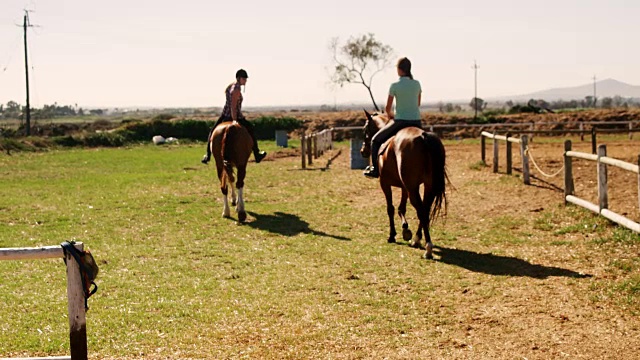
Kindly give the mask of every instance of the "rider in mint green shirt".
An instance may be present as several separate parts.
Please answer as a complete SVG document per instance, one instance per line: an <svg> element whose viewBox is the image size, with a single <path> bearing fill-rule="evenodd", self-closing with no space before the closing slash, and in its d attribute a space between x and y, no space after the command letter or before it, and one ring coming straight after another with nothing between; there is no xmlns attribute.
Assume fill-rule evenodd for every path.
<svg viewBox="0 0 640 360"><path fill-rule="evenodd" d="M396 121L415 120L420 120L419 104L421 95L421 86L419 81L415 80L408 76L401 76L399 80L391 85L389 92L389 97L396 97L395 117ZM391 112L389 106L386 111L389 115Z"/></svg>
<svg viewBox="0 0 640 360"><path fill-rule="evenodd" d="M379 178L378 157L379 150L383 143L396 134L400 129L413 126L417 127L421 127L421 119L419 110L422 92L420 83L413 79L411 72L411 62L406 57L399 60L397 66L397 72L400 77L398 81L392 84L390 88L387 104L385 110L389 118L387 124L382 128L372 137L371 146L372 165L364 173L365 176L372 178ZM396 102L395 115L392 109L394 98Z"/></svg>

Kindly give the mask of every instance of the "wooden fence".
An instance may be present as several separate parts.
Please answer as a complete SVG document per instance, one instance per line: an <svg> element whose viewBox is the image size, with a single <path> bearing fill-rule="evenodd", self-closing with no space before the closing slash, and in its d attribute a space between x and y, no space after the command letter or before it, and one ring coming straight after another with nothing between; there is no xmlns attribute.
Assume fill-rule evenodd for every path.
<svg viewBox="0 0 640 360"><path fill-rule="evenodd" d="M608 186L607 165L614 166L638 174L638 192L640 198L640 154L638 157L638 163L634 164L611 158L606 156L606 145L600 145L596 154L591 154L572 151L572 143L568 139L565 143L564 163L565 175L564 181L565 185L565 203L572 203L590 210L635 232L640 234L640 224L633 221L608 209ZM598 190L598 203L597 205L575 196L572 169L572 158L577 158L597 162Z"/></svg>
<svg viewBox="0 0 640 360"><path fill-rule="evenodd" d="M302 134L301 137L301 159L302 169L305 169L307 164L312 165L314 159L316 159L323 155L325 151L333 149L333 136L334 128L326 129L319 132L308 135Z"/></svg>
<svg viewBox="0 0 640 360"><path fill-rule="evenodd" d="M70 338L70 348L71 356L39 358L22 358L25 359L54 359L58 360L62 359L83 360L87 360L87 338L86 329L85 298L79 265L71 254L66 254L67 298L68 296L68 315L70 330L69 334ZM59 259L66 257L61 246L48 246L37 248L0 248L0 260L30 260L55 258ZM74 244L79 251L83 251L83 244L80 242Z"/></svg>
<svg viewBox="0 0 640 360"><path fill-rule="evenodd" d="M512 137L508 134L504 136L493 134L483 131L481 134L481 159L484 165L486 162L485 138L493 139L493 172L498 173L499 157L499 140L506 142L506 170L507 174L512 174L512 143L520 144L520 152L522 160L522 166L523 180L525 184L530 185L529 157L528 156L528 136L524 135L519 138Z"/></svg>

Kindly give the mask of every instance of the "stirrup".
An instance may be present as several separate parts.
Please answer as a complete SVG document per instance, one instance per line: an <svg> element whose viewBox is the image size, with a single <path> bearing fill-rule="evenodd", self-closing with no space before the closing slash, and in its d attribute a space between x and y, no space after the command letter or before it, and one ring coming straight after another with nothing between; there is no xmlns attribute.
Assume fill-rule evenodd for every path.
<svg viewBox="0 0 640 360"><path fill-rule="evenodd" d="M256 152L258 153L254 154L255 160L256 163L260 163L266 156L268 154L264 151L260 151L262 152Z"/></svg>

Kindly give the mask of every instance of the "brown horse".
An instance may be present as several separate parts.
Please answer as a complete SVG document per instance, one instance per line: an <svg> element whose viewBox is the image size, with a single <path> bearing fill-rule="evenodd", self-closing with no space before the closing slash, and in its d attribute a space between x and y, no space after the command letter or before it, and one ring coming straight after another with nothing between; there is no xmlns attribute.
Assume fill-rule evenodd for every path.
<svg viewBox="0 0 640 360"><path fill-rule="evenodd" d="M236 122L224 122L217 126L211 135L210 144L211 151L215 160L218 177L220 181L224 204L222 217L230 217L230 211L228 201L228 190L231 186L231 198L232 206L236 206L236 210L239 222L245 222L247 214L244 207L243 190L247 164L252 151L253 141L247 129ZM237 169L237 180L234 176L234 168Z"/></svg>
<svg viewBox="0 0 640 360"><path fill-rule="evenodd" d="M386 199L390 228L388 242L394 243L396 233L394 225L394 214L395 210L392 201L392 187L402 188L402 196L398 211L402 224L404 240L410 240L412 235L405 217L406 211L407 197L416 210L419 220L418 231L409 246L421 249L422 229L427 243L424 258L433 259L432 251L433 247L429 231L430 221L438 215L442 207L446 207L445 184L448 180L445 165L445 149L439 138L434 134L428 133L418 127L408 127L401 130L382 146L380 156L374 155L373 160L379 162L380 185ZM387 119L382 116L365 112L367 119L364 128L365 137L361 153L364 158L369 157L371 152L371 139L376 132L385 125ZM420 185L424 185L424 196L420 197Z"/></svg>

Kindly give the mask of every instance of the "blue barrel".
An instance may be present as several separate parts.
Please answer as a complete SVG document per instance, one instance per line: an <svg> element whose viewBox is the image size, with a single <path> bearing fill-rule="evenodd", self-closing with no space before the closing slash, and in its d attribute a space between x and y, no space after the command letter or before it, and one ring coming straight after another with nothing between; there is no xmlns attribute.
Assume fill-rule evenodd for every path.
<svg viewBox="0 0 640 360"><path fill-rule="evenodd" d="M351 138L350 141L350 157L351 169L365 169L369 164L369 158L365 158L360 154L360 150L363 144L363 140L358 138Z"/></svg>
<svg viewBox="0 0 640 360"><path fill-rule="evenodd" d="M284 148L288 147L288 140L287 131L285 130L276 130L275 132L276 144L277 146L284 147Z"/></svg>

